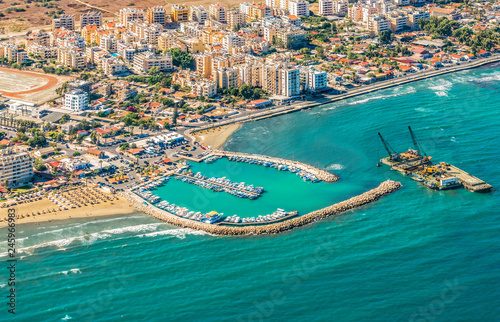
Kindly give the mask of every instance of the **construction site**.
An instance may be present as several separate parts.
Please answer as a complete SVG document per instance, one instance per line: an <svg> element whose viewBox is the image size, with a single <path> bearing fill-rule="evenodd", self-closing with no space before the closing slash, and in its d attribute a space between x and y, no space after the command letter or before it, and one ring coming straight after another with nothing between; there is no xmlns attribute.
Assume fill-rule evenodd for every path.
<svg viewBox="0 0 500 322"><path fill-rule="evenodd" d="M409 131L413 144L413 149L411 148L406 152L400 153L396 152L382 136L379 132L378 134L389 157L381 158L380 163L390 166L391 170L395 170L411 177L414 181L419 182L431 189L438 190L443 190L463 187L473 192L487 192L491 191L492 186L484 181L462 170L457 167L445 162L433 163L432 157L427 155L416 138L410 126L408 126Z"/></svg>

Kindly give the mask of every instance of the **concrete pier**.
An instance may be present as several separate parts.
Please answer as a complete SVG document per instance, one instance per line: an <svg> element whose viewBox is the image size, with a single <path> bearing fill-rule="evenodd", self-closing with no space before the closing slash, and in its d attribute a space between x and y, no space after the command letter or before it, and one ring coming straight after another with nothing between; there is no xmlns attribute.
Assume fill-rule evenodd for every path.
<svg viewBox="0 0 500 322"><path fill-rule="evenodd" d="M362 194L322 209L314 211L305 215L281 222L267 225L237 227L209 224L191 220L180 217L155 207L149 204L145 205L144 200L129 191L120 192L120 195L127 199L139 210L167 223L180 227L201 230L214 235L233 235L231 236L241 235L277 234L319 221L325 218L337 215L343 212L357 208L377 200L397 190L402 186L399 182L389 180L382 183L377 187Z"/></svg>

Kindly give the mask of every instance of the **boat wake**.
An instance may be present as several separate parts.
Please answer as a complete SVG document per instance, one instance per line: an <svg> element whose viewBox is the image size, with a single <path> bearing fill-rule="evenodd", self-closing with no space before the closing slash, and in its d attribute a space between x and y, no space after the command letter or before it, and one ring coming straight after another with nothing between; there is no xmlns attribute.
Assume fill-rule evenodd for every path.
<svg viewBox="0 0 500 322"><path fill-rule="evenodd" d="M345 167L343 165L339 164L331 164L326 167L327 170L341 170Z"/></svg>
<svg viewBox="0 0 500 322"><path fill-rule="evenodd" d="M67 275L70 273L75 274L81 274L81 273L80 269L76 268L75 269L71 269L68 271L61 271L60 274Z"/></svg>

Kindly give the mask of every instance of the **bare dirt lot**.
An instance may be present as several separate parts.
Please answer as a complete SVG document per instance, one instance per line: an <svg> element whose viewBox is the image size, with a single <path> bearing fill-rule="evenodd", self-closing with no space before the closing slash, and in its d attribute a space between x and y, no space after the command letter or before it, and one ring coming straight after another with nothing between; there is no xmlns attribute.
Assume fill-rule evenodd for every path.
<svg viewBox="0 0 500 322"><path fill-rule="evenodd" d="M13 69L0 68L0 94L6 97L19 99L36 104L40 104L55 98L58 96L55 91L61 84L74 78L67 76L48 75L39 73L15 70Z"/></svg>

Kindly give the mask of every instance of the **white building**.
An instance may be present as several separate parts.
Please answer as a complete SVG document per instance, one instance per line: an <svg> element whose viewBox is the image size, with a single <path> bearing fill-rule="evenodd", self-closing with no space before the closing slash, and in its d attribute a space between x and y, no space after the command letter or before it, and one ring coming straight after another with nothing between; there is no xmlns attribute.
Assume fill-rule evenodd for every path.
<svg viewBox="0 0 500 322"><path fill-rule="evenodd" d="M34 159L24 150L17 148L6 148L0 150L0 184L8 186L19 186L30 182L33 176L33 167Z"/></svg>
<svg viewBox="0 0 500 322"><path fill-rule="evenodd" d="M315 91L319 91L323 90L327 88L327 73L323 72L311 67L303 67L300 71L300 82L302 86L303 91L307 92L310 91L314 92Z"/></svg>
<svg viewBox="0 0 500 322"><path fill-rule="evenodd" d="M65 103L63 108L68 110L75 111L82 111L87 109L88 107L88 93L85 92L80 90L76 90L66 94L65 97Z"/></svg>
<svg viewBox="0 0 500 322"><path fill-rule="evenodd" d="M200 5L201 6L191 6L190 9L190 21L199 23L199 24L203 25L207 19L208 17L208 12L206 8Z"/></svg>
<svg viewBox="0 0 500 322"><path fill-rule="evenodd" d="M289 0L288 6L288 10L289 10L291 15L294 15L298 17L303 16L309 16L309 2L308 2L304 0Z"/></svg>
<svg viewBox="0 0 500 322"><path fill-rule="evenodd" d="M333 15L334 11L333 10L333 0L319 0L319 14L322 16L326 16Z"/></svg>
<svg viewBox="0 0 500 322"><path fill-rule="evenodd" d="M282 68L281 73L282 95L289 97L292 97L300 94L300 73L299 69L289 67L287 68Z"/></svg>

